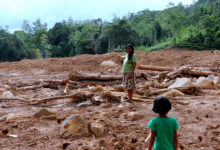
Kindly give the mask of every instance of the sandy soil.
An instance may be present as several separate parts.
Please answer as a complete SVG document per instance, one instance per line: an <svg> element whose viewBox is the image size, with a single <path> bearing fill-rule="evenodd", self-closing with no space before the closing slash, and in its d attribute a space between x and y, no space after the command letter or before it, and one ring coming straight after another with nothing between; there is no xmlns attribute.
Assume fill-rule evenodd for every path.
<svg viewBox="0 0 220 150"><path fill-rule="evenodd" d="M144 142L150 131L147 127L147 125L151 118L157 116L151 111L154 97L149 97L147 102L134 102L129 105L122 105L119 103L111 103L110 107L104 108L99 105L93 105L85 107L77 107L73 104L69 103L70 99L61 99L37 105L32 105L15 99L11 100L0 99L0 118L2 118L10 113L19 114L17 118L6 120L0 119L0 149L6 150L9 149L37 149L46 150L51 149L99 150L102 145L111 150L145 150L148 144ZM67 79L72 70L90 73L117 74L121 74L121 65L119 60L117 60L117 55L122 55L126 54L113 52L109 54L99 55L82 55L70 58L57 58L33 60L24 60L17 62L6 62L0 63L0 83L1 89L7 89L13 93L14 97L29 100L36 98L42 98L55 96L60 94L59 91L64 89L66 85L61 85L59 89L47 88L41 88L33 90L17 91L16 88L39 84L43 80L60 80ZM220 150L220 96L216 94L217 89L209 90L203 90L197 95L190 95L172 98L173 107L169 115L175 117L179 123L180 129L178 130L179 144L180 149L185 150ZM138 64L174 67L179 67L183 65L206 68L219 72L220 70L220 51L193 51L182 49L167 49L163 50L150 52L136 52L138 57ZM62 139L59 134L62 121L72 114L79 114L89 123L95 121L101 122L105 129L104 136L98 137L93 136L68 139ZM34 118L33 115L43 108L56 112L57 120L49 120ZM144 115L143 119L131 121L127 116L130 111L135 111ZM99 67L104 60L112 60L119 66L114 68ZM103 83L91 81L81 81L82 89L72 89L75 90L86 90L86 86L91 85L103 85ZM137 84L147 82L143 79L139 79ZM9 137L10 134L16 135L19 137ZM114 85L106 83L106 87Z"/></svg>

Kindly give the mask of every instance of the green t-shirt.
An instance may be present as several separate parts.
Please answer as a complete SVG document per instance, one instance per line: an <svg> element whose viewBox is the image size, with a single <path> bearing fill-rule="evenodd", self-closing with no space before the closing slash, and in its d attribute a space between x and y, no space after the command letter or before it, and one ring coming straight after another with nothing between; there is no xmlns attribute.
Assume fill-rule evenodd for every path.
<svg viewBox="0 0 220 150"><path fill-rule="evenodd" d="M133 54L131 59L128 59L128 54L126 55L124 61L123 60L123 65L122 72L131 72L132 71L133 63L136 62L137 62L137 57L135 53Z"/></svg>
<svg viewBox="0 0 220 150"><path fill-rule="evenodd" d="M173 117L164 118L160 117L155 117L149 122L148 126L153 132L154 130L156 134L155 139L154 150L174 150L174 131L178 130L179 128L179 126L177 120Z"/></svg>

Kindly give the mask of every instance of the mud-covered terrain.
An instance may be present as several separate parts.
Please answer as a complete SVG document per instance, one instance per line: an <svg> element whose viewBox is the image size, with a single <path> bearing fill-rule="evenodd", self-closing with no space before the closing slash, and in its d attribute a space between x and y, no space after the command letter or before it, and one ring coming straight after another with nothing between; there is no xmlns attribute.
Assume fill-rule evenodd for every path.
<svg viewBox="0 0 220 150"><path fill-rule="evenodd" d="M0 149L32 149L47 150L62 149L85 150L97 150L101 149L112 150L145 150L149 141L145 142L150 130L146 127L151 118L156 116L152 110L153 99L158 95L147 96L143 93L140 101L136 100L131 103L125 104L122 102L109 101L101 104L94 104L83 106L76 106L78 103L65 96L75 92L87 91L93 87L101 87L108 91L121 84L121 80L115 81L72 81L67 92L65 92L66 82L62 81L68 79L72 71L76 71L89 74L116 75L121 75L121 63L117 58L118 55L126 54L113 52L112 53L100 55L80 55L75 57L65 58L56 58L32 60L24 60L16 62L4 62L0 63L0 143ZM189 150L220 150L220 100L219 89L214 88L212 89L201 89L197 94L169 97L174 106L168 115L175 117L179 123L180 129L178 130L179 144L180 149ZM204 68L214 72L220 72L220 51L194 51L182 49L167 49L163 50L150 52L136 52L138 59L138 64L176 68L184 65L185 66ZM61 138L60 133L61 123L72 114L79 115L88 123L96 122L102 125L104 129L104 133L99 137L93 135L67 138ZM35 117L37 112L44 108L54 113L54 117ZM159 72L140 70L137 69L137 74L144 73L154 77ZM145 78L137 78L137 90L147 82ZM113 66L102 66L101 62L112 60L116 64ZM130 112L136 112L140 117L130 116ZM47 98L50 100L39 103L38 102ZM187 78L199 78L189 76ZM54 100L53 97L61 97Z"/></svg>

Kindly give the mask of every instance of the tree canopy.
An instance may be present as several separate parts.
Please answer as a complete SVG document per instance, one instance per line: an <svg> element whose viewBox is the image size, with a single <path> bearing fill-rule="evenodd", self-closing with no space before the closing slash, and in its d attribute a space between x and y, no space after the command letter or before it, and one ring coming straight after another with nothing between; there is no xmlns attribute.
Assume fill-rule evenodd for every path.
<svg viewBox="0 0 220 150"><path fill-rule="evenodd" d="M92 20L79 21L75 21L70 18L61 22L57 22L51 29L47 30L47 23L43 23L39 18L31 24L26 20L23 21L22 30L15 31L12 35L7 29L0 28L0 61L15 61L27 58L31 59L57 57L69 57L81 54L101 54L113 51L119 51L124 50L125 45L129 43L134 45L136 50L146 50L154 46L161 45L173 47L181 47L198 50L209 49L220 49L220 0L200 0L188 6L185 6L180 3L176 6L170 3L168 8L161 11L157 11L143 10L136 13L130 13L126 16L119 18L116 15L111 22L103 22L100 18Z"/></svg>

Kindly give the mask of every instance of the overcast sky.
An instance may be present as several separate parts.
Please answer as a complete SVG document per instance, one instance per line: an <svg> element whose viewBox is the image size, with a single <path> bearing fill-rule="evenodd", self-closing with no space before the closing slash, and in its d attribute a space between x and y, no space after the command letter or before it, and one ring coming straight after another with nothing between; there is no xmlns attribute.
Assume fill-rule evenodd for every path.
<svg viewBox="0 0 220 150"><path fill-rule="evenodd" d="M7 25L11 32L15 30L21 29L22 27L23 20L27 20L31 24L39 18L42 23L47 23L49 28L53 27L54 23L59 22L66 20L70 17L75 21L100 18L104 21L111 21L114 15L121 18L121 17L125 16L129 13L137 13L137 12L145 9L154 10L161 10L166 9L170 1L176 5L181 2L184 5L188 5L192 4L193 0L0 0L0 26L5 29Z"/></svg>

